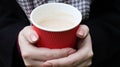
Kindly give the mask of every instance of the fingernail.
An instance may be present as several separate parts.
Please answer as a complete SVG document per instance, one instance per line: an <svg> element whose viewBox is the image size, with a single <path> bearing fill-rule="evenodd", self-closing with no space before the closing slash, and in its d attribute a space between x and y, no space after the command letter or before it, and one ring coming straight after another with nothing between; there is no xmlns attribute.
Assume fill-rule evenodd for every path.
<svg viewBox="0 0 120 67"><path fill-rule="evenodd" d="M82 29L80 32L79 30L79 35L84 36L84 31Z"/></svg>
<svg viewBox="0 0 120 67"><path fill-rule="evenodd" d="M33 42L37 41L37 37L35 35L31 35L31 38Z"/></svg>
<svg viewBox="0 0 120 67"><path fill-rule="evenodd" d="M85 35L84 31L81 30L77 32L78 37L83 38Z"/></svg>

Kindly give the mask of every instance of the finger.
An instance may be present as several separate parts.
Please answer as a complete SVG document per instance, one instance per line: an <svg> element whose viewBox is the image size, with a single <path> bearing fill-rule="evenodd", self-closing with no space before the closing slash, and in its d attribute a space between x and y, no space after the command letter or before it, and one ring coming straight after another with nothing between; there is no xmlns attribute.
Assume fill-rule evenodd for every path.
<svg viewBox="0 0 120 67"><path fill-rule="evenodd" d="M76 37L83 38L86 36L87 36L87 35L89 31L89 30L88 26L84 25L80 25L80 26L76 34L78 36Z"/></svg>
<svg viewBox="0 0 120 67"><path fill-rule="evenodd" d="M43 61L48 60L55 59L68 56L69 55L75 52L77 50L75 50L71 48L55 49L41 48L36 48L35 50L34 48L34 52L31 54L31 58L33 58L37 60L42 60Z"/></svg>
<svg viewBox="0 0 120 67"><path fill-rule="evenodd" d="M39 37L37 33L33 30L32 26L28 26L24 28L22 32L22 34L26 39L27 40L31 43L33 43L37 41Z"/></svg>
<svg viewBox="0 0 120 67"><path fill-rule="evenodd" d="M41 67L44 62L45 61L39 61L28 59L29 60L25 60L25 66L28 67Z"/></svg>

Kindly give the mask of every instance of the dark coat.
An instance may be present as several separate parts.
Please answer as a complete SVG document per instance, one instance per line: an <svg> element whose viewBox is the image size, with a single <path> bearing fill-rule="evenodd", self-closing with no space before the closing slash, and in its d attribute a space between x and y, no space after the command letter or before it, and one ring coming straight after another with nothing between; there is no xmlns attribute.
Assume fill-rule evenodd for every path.
<svg viewBox="0 0 120 67"><path fill-rule="evenodd" d="M87 24L89 26L91 35L92 36L93 48L94 54L93 61L93 65L90 67L120 67L120 0L94 0L94 1L91 6L90 19L86 22L84 23Z"/></svg>
<svg viewBox="0 0 120 67"><path fill-rule="evenodd" d="M24 26L29 25L29 20L28 22L27 18L24 13L16 2L15 0L0 0L0 67L24 67L24 65L22 59L21 60L19 53L18 55L17 44L17 40L19 31L24 27ZM15 66L16 65L18 66Z"/></svg>

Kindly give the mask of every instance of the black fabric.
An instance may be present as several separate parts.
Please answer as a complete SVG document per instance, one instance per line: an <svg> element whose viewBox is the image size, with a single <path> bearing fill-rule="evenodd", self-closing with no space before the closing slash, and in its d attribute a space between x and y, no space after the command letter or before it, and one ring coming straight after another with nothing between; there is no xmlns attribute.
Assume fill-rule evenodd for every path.
<svg viewBox="0 0 120 67"><path fill-rule="evenodd" d="M93 63L91 67L120 67L120 60L119 62L120 58L120 0L94 0L93 4L91 6L91 12L90 19L85 23L89 26L92 39L93 45L94 56L93 59Z"/></svg>
<svg viewBox="0 0 120 67"><path fill-rule="evenodd" d="M26 17L24 13L20 8L16 2L15 0L0 0L0 67L14 67L12 66L13 60L14 57L12 56L16 55L17 58L18 56L17 57L18 53L17 53L13 55L13 53L15 53L13 50L16 44L19 31L25 26L30 24L29 23L29 22ZM16 67L20 67L18 66L20 65L16 66ZM19 62L19 61L20 60L16 61Z"/></svg>
<svg viewBox="0 0 120 67"><path fill-rule="evenodd" d="M18 49L19 49L19 48L18 45L15 45L14 48L13 53L12 66L13 67L25 67L25 65L22 58ZM18 47L17 49L16 47L17 47ZM18 55L18 53L19 53L19 54Z"/></svg>

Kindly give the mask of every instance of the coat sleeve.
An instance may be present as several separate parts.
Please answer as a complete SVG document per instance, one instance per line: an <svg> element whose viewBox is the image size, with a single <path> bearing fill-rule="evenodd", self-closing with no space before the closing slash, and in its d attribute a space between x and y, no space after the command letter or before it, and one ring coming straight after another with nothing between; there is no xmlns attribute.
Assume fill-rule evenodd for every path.
<svg viewBox="0 0 120 67"><path fill-rule="evenodd" d="M15 0L0 0L0 67L14 67L12 66L11 66L13 62L14 57L13 56L17 55L18 51L17 53L17 48L16 44L17 45L16 43L19 31L25 26L30 24L29 23L29 22L27 18L22 10L16 2ZM20 65L16 66L18 67ZM16 51L13 51L14 50ZM14 54L15 53L17 54Z"/></svg>
<svg viewBox="0 0 120 67"><path fill-rule="evenodd" d="M92 36L93 50L94 54L93 59L93 63L91 67L120 67L120 61L119 63L120 57L120 0L94 0L91 6L91 8L90 17L88 21L84 23L87 24L89 26L90 30L91 38Z"/></svg>

